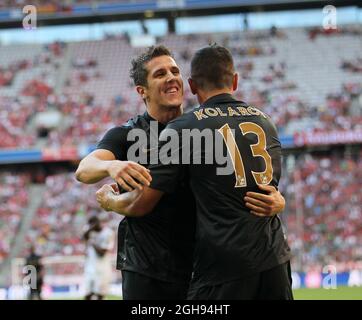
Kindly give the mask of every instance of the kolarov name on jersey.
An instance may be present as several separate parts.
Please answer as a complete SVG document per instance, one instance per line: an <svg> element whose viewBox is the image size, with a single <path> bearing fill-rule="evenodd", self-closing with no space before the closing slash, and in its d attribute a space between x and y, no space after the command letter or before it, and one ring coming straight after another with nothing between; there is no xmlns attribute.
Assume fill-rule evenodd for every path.
<svg viewBox="0 0 362 320"><path fill-rule="evenodd" d="M214 117L218 116L222 117L247 116L257 116L261 115L265 118L267 118L265 114L256 108L251 106L246 107L234 106L229 106L226 110L226 111L221 110L219 107L210 107L202 108L193 112L197 119L198 120L206 119L210 117Z"/></svg>

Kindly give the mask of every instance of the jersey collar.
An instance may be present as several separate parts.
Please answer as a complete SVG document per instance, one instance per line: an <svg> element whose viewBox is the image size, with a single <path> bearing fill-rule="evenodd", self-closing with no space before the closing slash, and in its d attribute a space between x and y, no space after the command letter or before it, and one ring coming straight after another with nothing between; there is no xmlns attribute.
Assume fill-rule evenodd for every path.
<svg viewBox="0 0 362 320"><path fill-rule="evenodd" d="M223 93L214 96L206 100L200 107L207 107L212 106L218 104L234 102L244 102L236 100L231 94Z"/></svg>
<svg viewBox="0 0 362 320"><path fill-rule="evenodd" d="M152 118L146 110L143 115L143 116L148 122L153 121L158 121L153 118L153 116Z"/></svg>
<svg viewBox="0 0 362 320"><path fill-rule="evenodd" d="M149 123L152 121L157 121L158 123L159 129L162 130L167 126L159 122L151 116L149 114L146 110L143 115L144 119Z"/></svg>

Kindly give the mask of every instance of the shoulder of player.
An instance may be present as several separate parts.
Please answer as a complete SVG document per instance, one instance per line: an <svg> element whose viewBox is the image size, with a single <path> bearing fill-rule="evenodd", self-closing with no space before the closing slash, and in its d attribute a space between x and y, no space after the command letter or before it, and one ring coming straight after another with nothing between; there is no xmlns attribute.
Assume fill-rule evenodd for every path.
<svg viewBox="0 0 362 320"><path fill-rule="evenodd" d="M122 124L121 126L113 127L109 129L106 133L109 135L117 135L117 136L122 133L127 132L129 129L128 128L123 126Z"/></svg>
<svg viewBox="0 0 362 320"><path fill-rule="evenodd" d="M192 127L192 123L194 119L192 112L193 111L182 114L180 117L179 117L173 120L168 123L166 128L168 129L172 129L176 130Z"/></svg>
<svg viewBox="0 0 362 320"><path fill-rule="evenodd" d="M101 148L104 148L104 144L108 144L110 143L115 144L124 143L128 133L129 129L126 127L121 126L117 126L117 127L110 128L105 134L101 140L98 144L98 147L101 146Z"/></svg>
<svg viewBox="0 0 362 320"><path fill-rule="evenodd" d="M138 115L131 118L122 125L121 127L125 129L126 130L130 130L136 128L142 128L143 126L144 120L144 116L142 115Z"/></svg>
<svg viewBox="0 0 362 320"><path fill-rule="evenodd" d="M131 130L135 128L141 127L140 122L140 116L136 116L128 120L124 123L121 125L114 127L113 127L107 131L107 134L112 135L119 137L123 135L128 133Z"/></svg>

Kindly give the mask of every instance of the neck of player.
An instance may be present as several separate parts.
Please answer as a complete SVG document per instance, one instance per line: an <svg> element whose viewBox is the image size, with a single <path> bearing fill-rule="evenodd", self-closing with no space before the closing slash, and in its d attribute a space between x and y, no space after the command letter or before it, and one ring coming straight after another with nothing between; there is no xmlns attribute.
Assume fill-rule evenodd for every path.
<svg viewBox="0 0 362 320"><path fill-rule="evenodd" d="M168 122L182 115L182 107L180 106L168 107L164 107L148 106L147 111L150 116L154 119L161 123L166 125Z"/></svg>
<svg viewBox="0 0 362 320"><path fill-rule="evenodd" d="M198 101L200 104L200 105L202 104L209 99L217 95L224 94L233 94L234 90L231 88L225 88L221 89L217 89L206 91L208 90L202 90L198 89L197 91L197 95Z"/></svg>

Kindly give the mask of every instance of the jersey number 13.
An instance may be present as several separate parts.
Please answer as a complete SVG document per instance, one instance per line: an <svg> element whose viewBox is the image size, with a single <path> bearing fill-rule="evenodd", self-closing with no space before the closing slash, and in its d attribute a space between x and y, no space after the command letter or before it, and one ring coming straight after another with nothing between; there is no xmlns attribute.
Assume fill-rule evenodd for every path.
<svg viewBox="0 0 362 320"><path fill-rule="evenodd" d="M265 185L271 182L273 174L272 159L266 149L266 136L264 130L258 125L252 122L239 123L239 127L243 135L250 133L255 134L258 138L258 142L250 146L254 157L262 157L265 163L266 169L262 172L251 171L251 172L256 183ZM231 129L229 125L226 124L217 131L222 135L232 160L236 179L235 187L246 187L247 184L244 166L242 158Z"/></svg>

